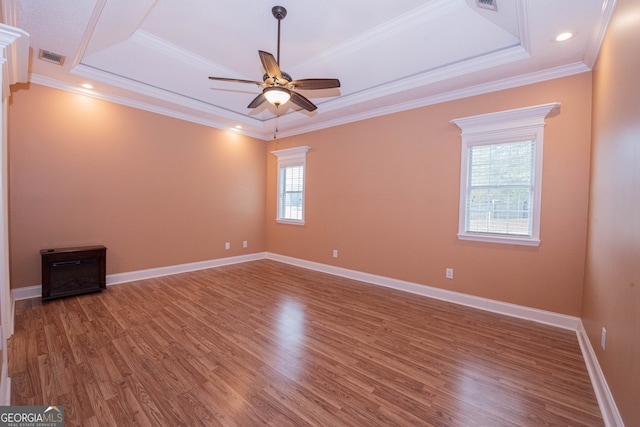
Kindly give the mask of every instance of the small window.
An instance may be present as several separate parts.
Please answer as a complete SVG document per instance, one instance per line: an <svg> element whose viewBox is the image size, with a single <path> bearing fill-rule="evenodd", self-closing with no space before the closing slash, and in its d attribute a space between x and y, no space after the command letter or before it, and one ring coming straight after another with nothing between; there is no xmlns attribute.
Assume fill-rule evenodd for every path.
<svg viewBox="0 0 640 427"><path fill-rule="evenodd" d="M559 103L538 106L453 120L462 130L460 205L458 239L536 246L540 245L540 226L542 171L542 156L544 120L551 112L559 110Z"/></svg>
<svg viewBox="0 0 640 427"><path fill-rule="evenodd" d="M295 166L289 166L280 168L279 184L280 182L279 191L280 195L278 204L279 208L279 219L283 219L301 221L303 220L303 206L304 174L304 166L299 165Z"/></svg>
<svg viewBox="0 0 640 427"><path fill-rule="evenodd" d="M294 148L274 151L271 153L277 156L278 160L278 181L277 186L278 190L277 209L277 221L283 223L297 224L304 225L304 219L305 179L306 155L309 148L308 146Z"/></svg>

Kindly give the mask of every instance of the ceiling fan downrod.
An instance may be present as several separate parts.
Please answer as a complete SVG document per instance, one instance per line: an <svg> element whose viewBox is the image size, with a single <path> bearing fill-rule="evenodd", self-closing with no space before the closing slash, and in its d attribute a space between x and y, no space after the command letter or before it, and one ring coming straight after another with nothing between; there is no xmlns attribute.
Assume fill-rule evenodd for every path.
<svg viewBox="0 0 640 427"><path fill-rule="evenodd" d="M280 66L280 44L281 24L281 20L285 18L287 14L287 9L282 6L274 6L272 9L272 13L274 17L278 20L277 41L277 56L276 61Z"/></svg>

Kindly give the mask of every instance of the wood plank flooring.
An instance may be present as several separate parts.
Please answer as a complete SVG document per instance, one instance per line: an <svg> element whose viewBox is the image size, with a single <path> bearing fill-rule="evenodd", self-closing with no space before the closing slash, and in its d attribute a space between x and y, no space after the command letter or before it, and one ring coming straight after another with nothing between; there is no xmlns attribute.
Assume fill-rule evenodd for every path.
<svg viewBox="0 0 640 427"><path fill-rule="evenodd" d="M12 405L64 405L67 426L401 426L502 426L567 425L602 426L603 422L574 332L485 312L265 260L111 286L105 292L42 303L39 299L16 302L15 333L9 344L9 374L12 380Z"/></svg>

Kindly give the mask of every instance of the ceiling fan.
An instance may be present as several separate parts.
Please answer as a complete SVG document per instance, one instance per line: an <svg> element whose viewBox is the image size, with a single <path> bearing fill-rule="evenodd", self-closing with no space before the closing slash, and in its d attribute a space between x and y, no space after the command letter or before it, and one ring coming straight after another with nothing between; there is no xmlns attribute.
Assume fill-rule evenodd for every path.
<svg viewBox="0 0 640 427"><path fill-rule="evenodd" d="M273 6L272 13L278 22L277 61L272 54L261 50L258 51L261 62L266 72L263 77L263 82L249 80L218 77L208 77L213 80L242 83L256 84L262 87L263 91L249 104L247 108L256 108L266 101L277 107L284 104L289 101L310 112L316 110L317 106L304 96L296 92L294 89L311 90L337 88L340 87L340 80L331 78L320 78L293 80L290 75L282 71L279 66L280 58L280 30L281 20L285 18L287 13L286 9L281 6Z"/></svg>

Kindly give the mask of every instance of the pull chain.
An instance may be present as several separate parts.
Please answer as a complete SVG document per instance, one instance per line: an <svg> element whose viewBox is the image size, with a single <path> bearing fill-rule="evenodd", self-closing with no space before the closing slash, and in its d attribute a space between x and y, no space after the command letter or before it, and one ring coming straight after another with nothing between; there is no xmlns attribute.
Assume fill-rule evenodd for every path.
<svg viewBox="0 0 640 427"><path fill-rule="evenodd" d="M275 127L273 139L275 140L277 138L278 126L278 117L279 119L278 110L278 105L276 105L276 112L275 123Z"/></svg>

